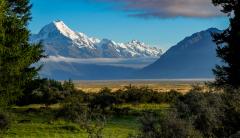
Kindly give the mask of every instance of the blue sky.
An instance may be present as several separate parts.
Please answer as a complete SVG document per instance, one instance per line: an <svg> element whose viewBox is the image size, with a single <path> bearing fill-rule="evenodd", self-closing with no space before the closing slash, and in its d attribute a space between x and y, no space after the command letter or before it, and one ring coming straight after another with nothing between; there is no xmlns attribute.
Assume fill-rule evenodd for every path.
<svg viewBox="0 0 240 138"><path fill-rule="evenodd" d="M158 3L151 3L146 6L143 0L138 0L138 5L129 4L127 0L122 0L122 2L115 2L112 0L104 0L106 1L98 0L30 0L33 5L32 14L33 18L29 25L30 30L34 33L37 33L45 25L57 19L63 21L71 28L76 31L86 33L88 36L100 38L108 38L118 42L126 42L135 39L142 41L148 44L162 48L165 50L174 45L185 37L190 35L193 33L213 27L223 29L228 26L228 21L226 17L221 16L214 10L204 5L206 2L196 8L201 8L201 11L195 11L195 8L182 11L185 7L180 6L176 7L173 2L177 0L172 0L172 3L166 0L160 0L158 1L160 6L157 5ZM195 6L193 0L180 0L185 6L184 2L190 3L192 8ZM174 10L170 10L164 7L172 7L175 6ZM151 8L152 4L157 6ZM201 0L195 0L196 2Z"/></svg>

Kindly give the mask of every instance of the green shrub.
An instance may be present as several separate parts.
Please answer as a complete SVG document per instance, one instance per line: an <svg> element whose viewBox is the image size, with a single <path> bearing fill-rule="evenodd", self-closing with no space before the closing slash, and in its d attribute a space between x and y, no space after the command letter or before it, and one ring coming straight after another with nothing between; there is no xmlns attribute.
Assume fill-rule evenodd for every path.
<svg viewBox="0 0 240 138"><path fill-rule="evenodd" d="M104 136L103 132L106 122L106 117L104 115L90 111L83 113L81 117L80 117L78 122L81 128L87 132L88 136L88 138L103 138Z"/></svg>
<svg viewBox="0 0 240 138"><path fill-rule="evenodd" d="M107 108L111 108L112 106L113 105L117 103L115 96L111 93L111 90L107 88L103 88L90 102L89 107L92 109L99 109L103 111L104 113L106 109Z"/></svg>
<svg viewBox="0 0 240 138"><path fill-rule="evenodd" d="M192 127L192 125L188 122L179 118L174 114L176 113L170 113L169 111L169 113L158 115L154 113L146 113L140 120L141 125L140 132L141 133L136 136L133 137L140 138L200 138L202 137L200 133Z"/></svg>
<svg viewBox="0 0 240 138"><path fill-rule="evenodd" d="M210 93L196 92L192 91L188 93L177 102L175 106L179 117L185 120L188 120L192 122L194 127L198 130L206 137L218 137L223 135L224 131L222 121L224 118L224 103L221 97L221 94L215 93Z"/></svg>
<svg viewBox="0 0 240 138"><path fill-rule="evenodd" d="M147 87L140 87L140 88L130 85L121 90L119 90L113 95L116 97L117 101L117 103L174 103L176 102L178 98L182 96L182 94L176 91L172 91L164 93L160 93L153 90Z"/></svg>
<svg viewBox="0 0 240 138"><path fill-rule="evenodd" d="M240 97L240 90L238 89L239 90L233 89L229 89L229 88L224 91L226 92L222 95L225 105L225 116L223 120L224 129L226 133L227 137L228 136L235 134L240 131Z"/></svg>
<svg viewBox="0 0 240 138"><path fill-rule="evenodd" d="M105 124L105 116L100 113L94 112L88 108L87 104L84 104L84 98L82 94L80 92L79 94L75 93L75 94L65 99L65 101L61 104L63 105L62 109L60 109L56 116L58 119L59 117L71 121L78 124L80 128L86 131L88 135L89 138L102 138L103 136L103 131ZM65 126L61 128L64 129L71 131L77 131L75 126Z"/></svg>
<svg viewBox="0 0 240 138"><path fill-rule="evenodd" d="M0 115L0 138L10 126L10 122L9 118L5 113L1 112Z"/></svg>
<svg viewBox="0 0 240 138"><path fill-rule="evenodd" d="M78 120L82 114L82 113L86 111L86 105L85 107L83 103L82 104L82 100L83 100L81 96L71 96L73 97L69 97L62 103L62 107L59 111L56 116L68 120L75 122L78 121Z"/></svg>

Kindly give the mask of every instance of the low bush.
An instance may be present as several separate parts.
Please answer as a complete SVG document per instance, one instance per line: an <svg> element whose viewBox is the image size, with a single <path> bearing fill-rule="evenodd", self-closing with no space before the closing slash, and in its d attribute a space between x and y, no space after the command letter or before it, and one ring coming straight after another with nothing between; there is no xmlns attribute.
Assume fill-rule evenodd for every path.
<svg viewBox="0 0 240 138"><path fill-rule="evenodd" d="M194 92L192 91L187 94L178 101L175 105L179 117L185 120L188 120L192 122L194 127L201 132L202 132L205 137L218 137L223 135L224 130L222 126L222 121L224 118L224 103L221 97L221 94L216 93L212 93Z"/></svg>
<svg viewBox="0 0 240 138"><path fill-rule="evenodd" d="M104 136L103 131L105 127L106 121L106 116L105 116L102 114L97 113L89 111L84 113L83 113L81 117L79 119L78 123L82 129L86 131L88 135L88 138L103 138Z"/></svg>
<svg viewBox="0 0 240 138"><path fill-rule="evenodd" d="M86 107L87 106L82 103L83 100L81 96L79 96L75 95L75 96L68 97L62 104L62 108L60 109L56 115L57 118L61 118L75 122L80 118L81 114L87 110Z"/></svg>
<svg viewBox="0 0 240 138"><path fill-rule="evenodd" d="M0 137L3 135L10 126L10 121L8 115L2 112L0 112Z"/></svg>
<svg viewBox="0 0 240 138"><path fill-rule="evenodd" d="M115 98L114 94L112 94L110 89L106 88L102 89L99 93L98 92L95 96L90 102L89 105L90 108L96 110L94 109L101 110L102 110L103 114L107 108L111 108L113 105L117 103L116 96Z"/></svg>
<svg viewBox="0 0 240 138"><path fill-rule="evenodd" d="M123 89L121 89L117 91L113 94L116 98L117 99L117 103L175 103L178 98L182 96L182 94L176 91L171 90L170 92L160 93L153 90L147 87L141 87L139 88L131 85L129 86L128 86Z"/></svg>
<svg viewBox="0 0 240 138"><path fill-rule="evenodd" d="M74 96L69 97L62 103L63 107L58 112L56 117L58 118L62 118L73 122L79 125L79 127L87 132L89 138L102 138L103 136L103 131L105 124L105 116L100 113L102 112L98 112L91 110L87 104L83 104L84 99L83 98L81 95L76 95ZM70 126L64 126L63 129L66 129L72 131L76 131L75 126L74 127Z"/></svg>
<svg viewBox="0 0 240 138"><path fill-rule="evenodd" d="M201 88L197 87L185 95L179 96L169 112L164 115L148 114L144 115L140 122L141 123L140 134L135 137L142 138L149 137L153 138L170 137L209 137L213 138L222 137L239 137L240 127L240 91L235 89L231 89L221 90L220 92L214 91L207 92L203 92Z"/></svg>
<svg viewBox="0 0 240 138"><path fill-rule="evenodd" d="M240 94L240 89L235 89L227 88L225 91L222 96L224 102L225 108L224 116L225 114L225 116L223 120L223 124L226 135L227 136L234 135L234 136L238 134L239 136L240 128Z"/></svg>
<svg viewBox="0 0 240 138"><path fill-rule="evenodd" d="M132 138L188 138L201 138L202 136L198 131L194 129L190 123L177 117L175 114L175 113L170 112L163 114L159 114L148 112L143 115L143 116L140 120L141 125L140 129L140 133L135 136L129 136Z"/></svg>

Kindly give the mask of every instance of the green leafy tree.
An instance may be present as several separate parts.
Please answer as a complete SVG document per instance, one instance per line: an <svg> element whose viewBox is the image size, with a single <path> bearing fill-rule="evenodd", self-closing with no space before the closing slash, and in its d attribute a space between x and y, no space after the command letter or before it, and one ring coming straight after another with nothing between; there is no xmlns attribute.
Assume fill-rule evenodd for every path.
<svg viewBox="0 0 240 138"><path fill-rule="evenodd" d="M41 44L30 44L29 41L30 32L27 27L28 23L31 18L30 10L32 6L29 4L29 0L1 0L1 3L4 3L4 7L1 6L1 13L0 22L1 26L0 37L0 91L1 103L11 104L11 103L21 96L24 89L26 85L34 79L35 79L38 74L39 67L37 68L32 65L39 61L43 56L44 58L42 46Z"/></svg>
<svg viewBox="0 0 240 138"><path fill-rule="evenodd" d="M221 66L217 65L215 69L213 70L216 77L216 81L215 84L220 87L229 86L236 88L240 88L240 34L240 1L238 0L212 0L212 1L215 6L219 6L223 7L222 12L228 14L228 15L230 19L230 27L221 33L217 33L213 34L213 37L215 42L218 46L217 47L217 53L218 57L220 57L225 64Z"/></svg>

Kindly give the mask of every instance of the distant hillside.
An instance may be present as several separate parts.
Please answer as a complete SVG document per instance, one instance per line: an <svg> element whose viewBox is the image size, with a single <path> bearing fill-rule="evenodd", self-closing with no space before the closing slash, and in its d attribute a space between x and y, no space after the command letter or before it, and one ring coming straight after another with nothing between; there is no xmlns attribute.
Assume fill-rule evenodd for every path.
<svg viewBox="0 0 240 138"><path fill-rule="evenodd" d="M78 80L105 80L120 79L124 79L126 78L135 71L136 71L136 69L124 67L117 67L105 65L85 64L74 63L64 62L48 62L44 67L42 71L40 71L40 75L43 77L52 78L59 80L65 80L69 79Z"/></svg>
<svg viewBox="0 0 240 138"><path fill-rule="evenodd" d="M157 78L213 78L212 70L218 62L220 64L220 60L216 56L216 50L215 52L216 47L215 43L212 41L211 32L220 32L220 30L213 28L200 32L196 33L191 36L186 38L180 42L176 45L172 47L164 54L154 63L144 68L133 77L142 78L152 78L150 79Z"/></svg>
<svg viewBox="0 0 240 138"><path fill-rule="evenodd" d="M40 73L41 76L44 77L60 80L72 79L77 80L103 80L122 79L126 79L128 78L138 70L152 63L158 59L156 58L128 58L130 59L122 58L104 58L88 59L72 58L60 57L50 56L46 59L42 59L40 63L38 64L42 64L44 65Z"/></svg>

